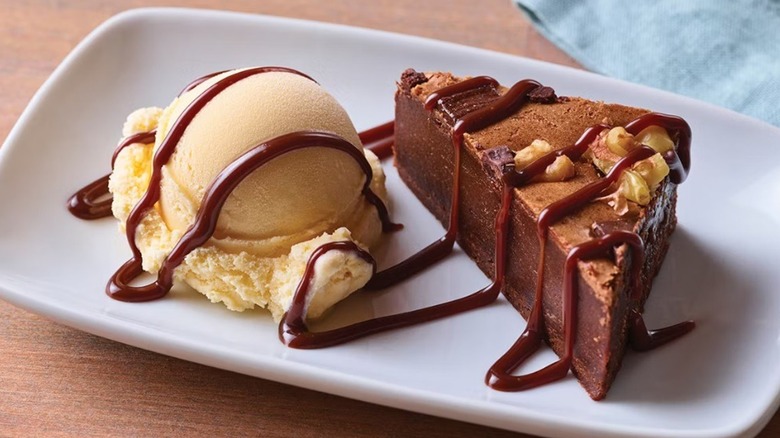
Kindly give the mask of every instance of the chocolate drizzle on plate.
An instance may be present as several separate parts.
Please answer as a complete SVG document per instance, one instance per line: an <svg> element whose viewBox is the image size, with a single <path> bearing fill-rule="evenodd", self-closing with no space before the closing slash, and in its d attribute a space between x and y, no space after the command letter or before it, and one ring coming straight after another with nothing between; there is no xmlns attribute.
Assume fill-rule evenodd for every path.
<svg viewBox="0 0 780 438"><path fill-rule="evenodd" d="M109 191L109 183L110 174L107 174L82 188L69 198L66 205L71 213L76 217L87 220L93 220L111 216L111 211L112 197ZM130 145L138 143L145 144L154 143L156 136L156 129L148 132L142 132L131 135L121 140L117 146L112 156L111 163L112 170L117 157L122 150Z"/></svg>
<svg viewBox="0 0 780 438"><path fill-rule="evenodd" d="M68 199L66 205L71 214L81 219L88 220L93 220L111 216L111 212L112 198L109 192L109 182L110 174L103 176L80 189Z"/></svg>
<svg viewBox="0 0 780 438"><path fill-rule="evenodd" d="M392 155L392 148L394 140L394 122L392 121L386 123L369 129L359 133L359 137L365 149L372 151L378 158L383 159Z"/></svg>

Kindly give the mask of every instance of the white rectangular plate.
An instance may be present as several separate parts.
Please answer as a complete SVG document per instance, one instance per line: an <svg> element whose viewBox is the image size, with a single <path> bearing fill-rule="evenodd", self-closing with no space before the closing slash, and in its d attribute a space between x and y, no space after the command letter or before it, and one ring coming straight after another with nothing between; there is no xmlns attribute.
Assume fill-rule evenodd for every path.
<svg viewBox="0 0 780 438"><path fill-rule="evenodd" d="M780 293L780 205L780 130L732 112L675 95L571 69L507 55L418 38L333 25L221 12L149 8L121 14L100 26L73 51L35 96L0 152L0 298L73 327L136 346L212 366L380 404L530 433L555 436L739 436L755 434L775 412L780 390ZM286 65L311 74L343 103L360 130L392 118L394 82L405 68L452 71L460 75L490 74L506 84L531 76L565 94L646 107L686 117L694 131L692 175L680 189L679 226L646 312L651 327L693 318L699 325L692 334L659 350L643 354L629 353L612 391L604 402L592 402L573 378L527 392L502 393L489 390L482 381L486 370L513 342L525 324L506 301L470 313L321 350L301 351L287 349L278 341L275 323L264 311L235 314L183 288L162 300L141 304L115 302L102 293L107 278L130 254L112 219L86 223L70 216L63 205L67 197L83 184L109 171L109 158L126 114L141 106L165 106L190 79L213 71L253 65ZM462 296L488 283L469 259L460 254L393 290L376 295L355 297L340 305L330 323L405 310ZM387 265L442 235L443 229L400 182L391 165L386 163L395 218L408 226L388 239L380 256ZM554 358L548 350L528 365L535 368Z"/></svg>

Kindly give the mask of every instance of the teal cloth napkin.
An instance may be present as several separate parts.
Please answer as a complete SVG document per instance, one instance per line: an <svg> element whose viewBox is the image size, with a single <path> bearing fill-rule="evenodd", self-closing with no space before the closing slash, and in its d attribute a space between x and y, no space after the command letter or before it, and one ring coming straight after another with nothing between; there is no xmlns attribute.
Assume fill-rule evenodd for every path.
<svg viewBox="0 0 780 438"><path fill-rule="evenodd" d="M588 69L603 74L671 91L717 104L780 126L780 0L514 0L540 32Z"/></svg>

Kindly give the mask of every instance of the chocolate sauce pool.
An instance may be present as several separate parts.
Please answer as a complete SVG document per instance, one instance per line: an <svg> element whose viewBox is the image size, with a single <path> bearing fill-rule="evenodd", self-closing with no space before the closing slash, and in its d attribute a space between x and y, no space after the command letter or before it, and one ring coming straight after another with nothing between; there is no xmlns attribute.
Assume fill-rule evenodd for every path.
<svg viewBox="0 0 780 438"><path fill-rule="evenodd" d="M533 80L523 80L483 107L471 110L455 118L451 135L455 167L449 222L445 235L427 247L394 266L379 272L372 256L353 242L331 242L318 247L310 256L290 307L278 326L281 341L293 348L319 348L337 344L379 332L429 321L484 306L495 301L504 286L510 210L515 188L528 184L560 156L565 155L574 160L579 159L601 132L612 127L602 124L588 128L573 146L549 153L519 171L510 164L503 169L502 203L495 221L496 243L494 280L484 288L462 298L417 310L367 320L333 330L310 332L305 320L306 308L317 260L329 251L348 251L372 265L374 274L364 289L382 289L407 279L450 254L458 234L460 194L460 165L464 133L485 128L513 114L537 94L552 91ZM220 92L244 78L271 71L281 71L309 77L297 71L282 67L261 67L240 71L224 77L209 87L185 109L155 153L152 175L147 191L132 211L126 222L127 236L133 255L112 277L105 289L109 296L124 301L147 301L165 296L173 284L173 272L190 252L205 243L213 234L222 207L230 194L243 179L273 159L290 151L312 147L332 148L350 155L362 169L366 178L362 196L376 207L385 233L400 229L400 225L391 222L385 204L369 188L373 173L363 153L345 140L330 133L311 131L295 132L271 139L247 151L219 174L208 188L194 222L164 261L155 281L145 286L130 286L130 282L142 273L140 252L135 243L135 232L143 217L159 199L161 170L173 153L182 135L197 113ZM655 154L655 150L642 146L632 151L615 165L606 176L545 208L538 218L537 228L540 244L539 266L535 301L526 329L513 346L489 369L486 379L488 385L498 390L523 390L559 379L567 375L571 367L576 332L577 262L608 257L616 246L627 245L632 257L633 304L629 318L630 345L636 350L647 350L677 338L693 329L694 323L689 321L658 330L648 331L639 310L641 300L639 283L645 245L636 233L616 230L572 248L565 262L564 275L564 355L556 362L531 374L517 376L510 374L538 349L543 338L542 294L546 239L551 225L598 197L634 164ZM677 184L684 181L689 171L691 131L687 123L679 117L650 112L624 126L633 135L652 125L664 127L676 141L675 151L663 155L670 167L670 180ZM111 203L106 176L86 186L69 199L68 208L77 218L92 219L109 216ZM443 99L485 87L498 87L497 80L481 75L438 90L425 101L425 108L432 112ZM360 133L361 142L381 158L392 155L393 121ZM112 166L120 151L131 144L155 142L155 131L134 134L120 142L112 158ZM197 79L183 89L183 93L224 72L218 72Z"/></svg>

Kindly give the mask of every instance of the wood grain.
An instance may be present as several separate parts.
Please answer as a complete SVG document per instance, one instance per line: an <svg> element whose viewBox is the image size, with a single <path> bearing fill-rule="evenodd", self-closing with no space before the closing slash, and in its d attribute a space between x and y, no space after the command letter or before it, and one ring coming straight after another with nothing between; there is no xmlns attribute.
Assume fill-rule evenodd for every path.
<svg viewBox="0 0 780 438"><path fill-rule="evenodd" d="M152 353L73 330L0 302L0 436L103 436L110 435L159 436L244 436L285 437L289 436L394 437L418 436L441 437L519 437L523 435L369 404L207 367ZM332 22L424 36L573 66L577 64L534 31L508 0L465 1L455 0L389 0L361 1L269 0L261 2L249 0L173 0L166 5L223 9ZM149 0L3 0L0 16L0 138L4 139L34 93L67 53L92 29L110 16L127 9L155 5ZM780 417L775 416L761 437L780 436Z"/></svg>

